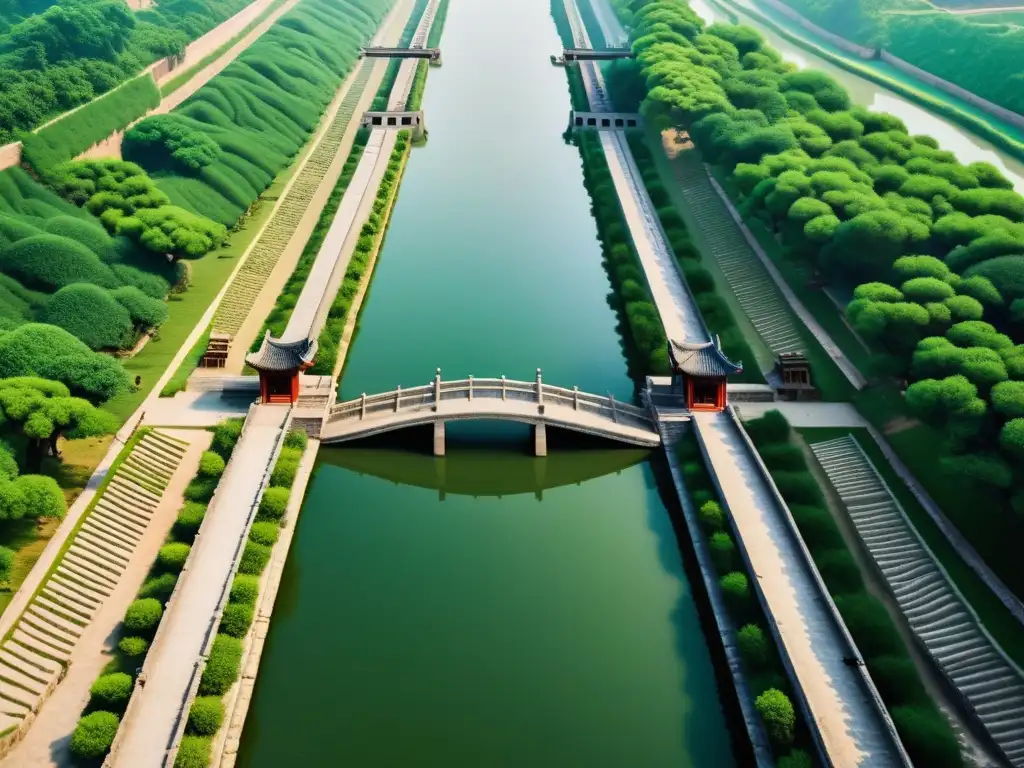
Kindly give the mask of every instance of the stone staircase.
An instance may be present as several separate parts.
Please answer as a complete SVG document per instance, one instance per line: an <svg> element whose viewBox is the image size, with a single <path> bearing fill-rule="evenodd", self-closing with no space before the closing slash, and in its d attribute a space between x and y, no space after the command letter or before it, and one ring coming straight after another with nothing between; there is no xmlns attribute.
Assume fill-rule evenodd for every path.
<svg viewBox="0 0 1024 768"><path fill-rule="evenodd" d="M70 539L70 545L56 567L15 625L10 636L0 648L0 734L18 726L31 714L36 712L61 679L79 638L98 609L115 588L188 444L158 431L152 431L143 437L120 466L80 528Z"/></svg>
<svg viewBox="0 0 1024 768"><path fill-rule="evenodd" d="M283 250L287 247L310 203L335 158L373 69L373 62L362 61L335 117L288 189L269 223L260 235L247 258L230 285L216 312L213 323L214 330L234 337L241 328L275 266Z"/></svg>
<svg viewBox="0 0 1024 768"><path fill-rule="evenodd" d="M979 619L939 565L852 435L810 445L847 509L861 540L882 574L913 632L1010 764L1016 767L1024 766L1024 674L1003 652L982 626Z"/></svg>
<svg viewBox="0 0 1024 768"><path fill-rule="evenodd" d="M672 165L673 171L680 184L685 200L697 223L701 234L742 309L768 348L776 355L785 352L800 352L806 349L792 313L772 279L744 237L728 209L715 190L699 157L695 152L685 152Z"/></svg>

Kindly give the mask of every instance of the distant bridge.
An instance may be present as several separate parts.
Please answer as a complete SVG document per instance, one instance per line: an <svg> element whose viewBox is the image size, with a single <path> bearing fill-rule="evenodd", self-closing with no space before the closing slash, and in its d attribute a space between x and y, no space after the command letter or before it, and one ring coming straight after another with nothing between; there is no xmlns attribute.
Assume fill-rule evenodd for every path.
<svg viewBox="0 0 1024 768"><path fill-rule="evenodd" d="M327 443L345 442L414 426L434 425L434 454L440 456L445 454L445 423L449 421L488 420L511 421L533 425L535 429L535 452L539 457L547 454L546 428L551 426L642 447L657 447L662 440L649 410L616 400L611 396L599 396L542 383L540 369L534 382L505 379L469 379L442 382L439 369L433 384L366 396L339 403L330 408L321 431L321 441Z"/></svg>
<svg viewBox="0 0 1024 768"><path fill-rule="evenodd" d="M363 47L360 53L360 57L381 58L404 58L427 59L434 64L439 64L441 60L441 48L431 48L415 47L401 48L379 47Z"/></svg>
<svg viewBox="0 0 1024 768"><path fill-rule="evenodd" d="M598 49L575 48L573 49L564 49L562 56L562 63L569 63L581 61L605 61L621 59L634 58L634 54L630 48Z"/></svg>

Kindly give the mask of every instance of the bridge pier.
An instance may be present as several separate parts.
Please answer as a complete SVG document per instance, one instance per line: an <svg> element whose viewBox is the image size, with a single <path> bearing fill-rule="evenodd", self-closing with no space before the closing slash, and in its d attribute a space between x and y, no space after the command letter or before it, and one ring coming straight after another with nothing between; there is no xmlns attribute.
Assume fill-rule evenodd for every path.
<svg viewBox="0 0 1024 768"><path fill-rule="evenodd" d="M446 449L445 428L445 422L441 420L434 421L433 451L434 455L440 457L445 456Z"/></svg>
<svg viewBox="0 0 1024 768"><path fill-rule="evenodd" d="M540 423L534 426L535 448L535 457L547 457L546 423Z"/></svg>

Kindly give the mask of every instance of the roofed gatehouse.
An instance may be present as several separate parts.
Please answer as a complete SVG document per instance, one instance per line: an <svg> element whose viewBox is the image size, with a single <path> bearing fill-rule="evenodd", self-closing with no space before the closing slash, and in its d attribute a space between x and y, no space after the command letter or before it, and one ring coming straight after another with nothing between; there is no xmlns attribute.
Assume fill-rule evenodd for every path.
<svg viewBox="0 0 1024 768"><path fill-rule="evenodd" d="M299 374L313 365L318 346L316 339L305 338L289 342L272 338L268 329L259 349L246 357L247 364L259 372L260 384L260 401L264 403L295 403L299 395Z"/></svg>
<svg viewBox="0 0 1024 768"><path fill-rule="evenodd" d="M729 360L722 351L720 341L717 335L713 341L695 342L668 341L668 349L672 372L672 393L683 396L688 410L723 410L727 404L726 377L742 372L742 365Z"/></svg>

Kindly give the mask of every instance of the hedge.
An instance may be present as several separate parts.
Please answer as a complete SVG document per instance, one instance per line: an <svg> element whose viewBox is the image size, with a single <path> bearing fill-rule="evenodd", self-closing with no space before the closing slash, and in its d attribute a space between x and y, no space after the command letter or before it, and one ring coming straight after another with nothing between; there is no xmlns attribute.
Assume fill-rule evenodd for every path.
<svg viewBox="0 0 1024 768"><path fill-rule="evenodd" d="M160 103L160 92L152 76L147 73L128 82L54 123L36 132L22 136L24 160L42 174L61 162L69 160L141 116Z"/></svg>
<svg viewBox="0 0 1024 768"><path fill-rule="evenodd" d="M272 486L286 487L290 488L294 481L302 454L301 450L294 448L288 448L286 447L282 449L271 475L270 482Z"/></svg>
<svg viewBox="0 0 1024 768"><path fill-rule="evenodd" d="M145 654L149 647L149 641L141 637L129 636L121 639L118 644L119 650L127 656L132 657L141 656Z"/></svg>
<svg viewBox="0 0 1024 768"><path fill-rule="evenodd" d="M270 487L265 492L259 506L256 518L257 521L280 521L283 517L286 511L290 493L290 489L284 488Z"/></svg>
<svg viewBox="0 0 1024 768"><path fill-rule="evenodd" d="M231 602L236 603L253 605L258 597L259 591L259 579L257 576L240 574L236 576L233 581L229 598Z"/></svg>
<svg viewBox="0 0 1024 768"><path fill-rule="evenodd" d="M74 283L90 283L103 287L116 287L120 282L107 265L92 251L84 245L67 237L51 234L36 234L0 248L0 269L19 280L25 287L39 291L52 292Z"/></svg>
<svg viewBox="0 0 1024 768"><path fill-rule="evenodd" d="M80 758L90 760L97 760L107 754L116 734L120 720L116 714L105 711L95 711L81 718L77 724L71 738L69 747L72 754Z"/></svg>
<svg viewBox="0 0 1024 768"><path fill-rule="evenodd" d="M209 765L212 740L208 737L192 735L184 735L181 740L174 764L174 768L205 768Z"/></svg>
<svg viewBox="0 0 1024 768"><path fill-rule="evenodd" d="M139 592L139 598L155 598L165 603L174 590L179 575L176 573L163 573L150 578L145 581Z"/></svg>
<svg viewBox="0 0 1024 768"><path fill-rule="evenodd" d="M261 521L253 523L250 531L249 538L256 543L265 546L273 546L276 542L279 534L280 526L272 522Z"/></svg>
<svg viewBox="0 0 1024 768"><path fill-rule="evenodd" d="M218 484L219 478L210 478L197 475L189 484L186 488L184 494L187 500L194 502L205 504L211 500Z"/></svg>
<svg viewBox="0 0 1024 768"><path fill-rule="evenodd" d="M160 568L173 573L177 573L181 571L185 564L191 549L188 544L181 542L172 542L162 546L158 553L157 562Z"/></svg>
<svg viewBox="0 0 1024 768"><path fill-rule="evenodd" d="M97 285L86 283L74 283L60 289L50 297L40 317L41 321L64 328L95 350L123 348L131 343L133 324L131 314L109 291Z"/></svg>
<svg viewBox="0 0 1024 768"><path fill-rule="evenodd" d="M152 598L144 598L133 601L128 608L123 621L124 629L133 634L144 635L151 635L155 632L163 613L163 607L159 600Z"/></svg>
<svg viewBox="0 0 1024 768"><path fill-rule="evenodd" d="M201 696L211 695L220 696L227 692L239 675L242 653L242 645L240 640L219 633L214 640L208 660L200 681L199 692Z"/></svg>
<svg viewBox="0 0 1024 768"><path fill-rule="evenodd" d="M270 558L271 551L269 547L254 542L250 540L246 542L240 561L238 568L238 573L246 575L259 575L265 567Z"/></svg>
<svg viewBox="0 0 1024 768"><path fill-rule="evenodd" d="M229 603L223 610L219 631L234 638L244 638L252 622L254 615L254 606L242 603Z"/></svg>
<svg viewBox="0 0 1024 768"><path fill-rule="evenodd" d="M133 681L130 675L118 672L103 675L94 682L90 689L91 700L100 708L118 711L123 711L131 694Z"/></svg>
<svg viewBox="0 0 1024 768"><path fill-rule="evenodd" d="M224 716L224 709L222 701L216 696L200 696L195 699L190 710L187 725L189 733L200 736L211 736L215 734L222 724Z"/></svg>
<svg viewBox="0 0 1024 768"><path fill-rule="evenodd" d="M744 661L756 669L765 667L770 658L770 651L767 639L759 626L752 624L747 624L741 628L737 634L737 641L739 650Z"/></svg>
<svg viewBox="0 0 1024 768"><path fill-rule="evenodd" d="M214 429L214 437L212 443L212 450L218 453L226 461L230 456L241 434L242 428L244 424L244 419L236 418L229 419L217 425Z"/></svg>
<svg viewBox="0 0 1024 768"><path fill-rule="evenodd" d="M217 453L213 451L205 451L201 456L199 468L199 474L205 477L212 478L220 477L223 473L226 465L224 459Z"/></svg>
<svg viewBox="0 0 1024 768"><path fill-rule="evenodd" d="M177 516L174 529L175 537L184 543L191 543L198 532L204 519L207 508L203 503L189 501L182 507Z"/></svg>
<svg viewBox="0 0 1024 768"><path fill-rule="evenodd" d="M751 596L748 578L744 573L737 571L731 571L720 578L720 585L723 593L733 610L742 615L750 608Z"/></svg>

